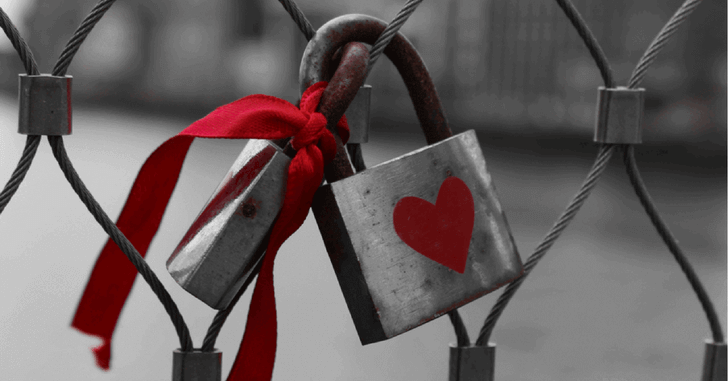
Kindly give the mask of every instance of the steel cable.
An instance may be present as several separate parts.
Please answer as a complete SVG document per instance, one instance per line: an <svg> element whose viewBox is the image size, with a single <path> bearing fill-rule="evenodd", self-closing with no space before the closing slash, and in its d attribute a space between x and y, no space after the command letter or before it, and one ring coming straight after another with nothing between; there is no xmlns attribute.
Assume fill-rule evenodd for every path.
<svg viewBox="0 0 728 381"><path fill-rule="evenodd" d="M583 18L570 0L555 0L578 33L596 64L599 70L606 87L611 88L615 87L614 75L604 52L593 33L591 31Z"/></svg>
<svg viewBox="0 0 728 381"><path fill-rule="evenodd" d="M13 47L14 47L20 58L28 75L38 75L39 72L36 61L31 50L19 33L17 29L3 9L0 6L0 25L11 42Z"/></svg>
<svg viewBox="0 0 728 381"><path fill-rule="evenodd" d="M641 83L648 68L654 61L657 55L663 48L678 28L696 8L702 0L687 0L682 5L661 30L656 37L651 43L645 53L638 62L630 78L628 88L635 88Z"/></svg>
<svg viewBox="0 0 728 381"><path fill-rule="evenodd" d="M371 72L374 65L385 49L404 24L420 4L424 0L409 0L387 26L377 39L372 47L366 75L365 80ZM347 149L353 165L357 172L363 171L366 167L361 150L360 143L347 144Z"/></svg>
<svg viewBox="0 0 728 381"><path fill-rule="evenodd" d="M458 347L469 347L471 343L467 330L457 309L455 309L448 312L448 315L453 326L456 334L457 343Z"/></svg>
<svg viewBox="0 0 728 381"><path fill-rule="evenodd" d="M33 161L42 137L35 135L29 135L26 139L25 147L17 165L10 178L0 193L0 215L2 213L23 181ZM38 75L39 72L36 61L31 50L3 9L0 6L0 25L18 54L28 75Z"/></svg>
<svg viewBox="0 0 728 381"><path fill-rule="evenodd" d="M255 276L250 275L236 295L232 300L227 308L219 311L215 316L209 327L200 350L206 352L210 352L214 350L215 343L221 329L229 315L238 301L244 293ZM260 259L250 274L257 274L262 266L263 261Z"/></svg>
<svg viewBox="0 0 728 381"><path fill-rule="evenodd" d="M292 0L279 0L279 1L288 13L304 35L308 42L314 36L316 31L310 22L303 13L296 3Z"/></svg>
<svg viewBox="0 0 728 381"><path fill-rule="evenodd" d="M656 229L683 271L696 294L707 317L715 343L722 343L724 339L720 322L711 300L690 263L678 245L676 240L659 214L647 190L641 177L633 155L634 149L632 145L623 145L624 153L623 157L630 181L641 203ZM677 29L695 8L701 0L687 0L683 4L663 28L650 45L633 72L629 84L629 88L636 88L644 77L647 69L654 61L657 55ZM581 27L583 21L569 1L557 0L578 31L580 35L588 47L599 67L606 84L611 81L611 72L598 44L586 27ZM510 298L522 282L523 276L508 286L506 290L491 311L477 341L478 345L484 345L489 338L495 323ZM530 266L531 257L524 267L524 277L536 263ZM613 83L607 87L614 88Z"/></svg>
<svg viewBox="0 0 728 381"><path fill-rule="evenodd" d="M177 332L182 350L191 351L193 347L189 331L175 303L156 275L134 247L108 216L88 190L73 167L65 149L62 137L58 136L47 136L54 155L67 180L84 204L104 230L119 247L127 257L160 300L171 319Z"/></svg>
<svg viewBox="0 0 728 381"><path fill-rule="evenodd" d="M642 205L659 234L679 265L698 298L702 308L706 314L713 338L713 343L724 343L724 338L721 324L713 304L705 289L695 271L662 218L659 213L642 179L633 154L634 151L633 146L629 145L624 147L624 153L623 157L626 169L631 183Z"/></svg>
<svg viewBox="0 0 728 381"><path fill-rule="evenodd" d="M631 183L642 205L659 234L680 267L694 291L706 315L711 331L714 343L724 343L724 337L720 321L710 298L701 281L660 214L645 185L634 157L634 147L630 145L624 147L623 161ZM661 30L649 46L644 54L640 59L629 80L629 88L637 88L643 79L647 70L675 32L702 0L686 0Z"/></svg>
<svg viewBox="0 0 728 381"><path fill-rule="evenodd" d="M70 65L73 58L83 42L97 23L116 0L100 0L94 7L79 26L63 50L56 63L52 72L54 76L62 76L66 74L67 70Z"/></svg>
<svg viewBox="0 0 728 381"><path fill-rule="evenodd" d="M573 219L590 194L597 183L613 154L615 146L606 144L601 146L596 159L586 179L577 194L564 211L543 240L528 259L524 265L523 275L510 283L499 297L488 315L476 341L476 345L481 346L487 345L493 329L503 311L517 290L539 261L546 253Z"/></svg>
<svg viewBox="0 0 728 381"><path fill-rule="evenodd" d="M424 0L408 0L404 6L387 26L375 42L370 52L370 57L367 70L367 78L371 71L374 65L385 49L404 24L420 4Z"/></svg>
<svg viewBox="0 0 728 381"><path fill-rule="evenodd" d="M134 247L107 215L85 186L75 170L66 152L62 136L48 136L48 141L51 146L55 157L66 178L74 190L96 220L127 257L150 287L163 305L171 320L177 333L182 351L193 351L193 345L188 328L177 306L156 275ZM53 76L64 76L74 56L87 36L105 13L116 0L100 0L82 22L66 45L54 67Z"/></svg>
<svg viewBox="0 0 728 381"><path fill-rule="evenodd" d="M563 212L534 252L528 259L524 265L523 275L509 284L500 296L486 318L476 341L476 345L481 346L487 345L494 327L505 308L527 276L546 253L573 219L590 194L605 169L614 152L615 145L607 144L601 144L596 159L580 189ZM556 0L561 8L581 37L597 65L605 85L610 88L614 87L614 76L605 54L593 34L580 14L569 0Z"/></svg>

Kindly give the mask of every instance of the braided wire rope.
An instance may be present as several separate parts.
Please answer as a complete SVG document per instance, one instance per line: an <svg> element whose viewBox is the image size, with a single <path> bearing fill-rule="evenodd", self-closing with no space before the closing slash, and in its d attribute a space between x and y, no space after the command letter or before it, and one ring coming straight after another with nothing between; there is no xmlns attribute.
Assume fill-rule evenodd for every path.
<svg viewBox="0 0 728 381"><path fill-rule="evenodd" d="M404 24L420 4L424 0L408 0L408 1L389 24L377 39L372 47L368 64L367 72L365 79L369 76L373 67L385 49ZM347 149L353 165L357 173L366 169L360 144L356 143L347 145Z"/></svg>
<svg viewBox="0 0 728 381"><path fill-rule="evenodd" d="M0 193L0 215L2 213L20 186L29 170L42 137L36 135L27 136L24 149L20 159L10 178ZM17 29L3 9L0 6L0 25L21 59L27 75L38 75L39 72L36 61L31 50Z"/></svg>
<svg viewBox="0 0 728 381"><path fill-rule="evenodd" d="M389 24L375 42L371 49L367 72L365 79L369 76L374 65L390 42L423 0L408 0L408 1ZM353 165L357 172L365 170L366 166L364 161L360 144L356 143L347 145L347 149ZM459 327L456 331L461 330Z"/></svg>
<svg viewBox="0 0 728 381"><path fill-rule="evenodd" d="M702 308L706 314L711 331L714 343L724 343L724 338L721 324L712 301L693 268L666 224L660 215L642 179L633 154L634 151L633 146L629 145L624 148L623 158L630 181L642 205L659 234L677 262L697 296Z"/></svg>
<svg viewBox="0 0 728 381"><path fill-rule="evenodd" d="M30 48L22 37L21 37L19 32L4 10L0 6L0 25L9 39L20 58L28 75L38 75L39 73L36 61Z"/></svg>
<svg viewBox="0 0 728 381"><path fill-rule="evenodd" d="M87 188L75 170L66 152L62 136L47 136L54 155L67 180L92 215L110 237L127 257L150 287L164 307L172 322L179 339L181 349L186 352L193 350L193 343L187 326L177 306L164 286L156 275L134 247L103 210ZM53 76L64 76L74 56L87 36L105 13L116 0L100 0L82 22L66 45L54 67Z"/></svg>
<svg viewBox="0 0 728 381"><path fill-rule="evenodd" d="M424 0L408 0L407 2L394 18L387 26L375 42L370 52L370 58L368 64L367 74L365 78L370 74L373 67L385 49L404 24L416 9L422 2Z"/></svg>
<svg viewBox="0 0 728 381"><path fill-rule="evenodd" d="M545 237L525 263L523 275L508 285L489 312L476 340L476 345L483 346L487 344L496 323L511 299L532 270L548 251L570 223L588 198L607 166L614 152L616 146L611 144L602 144L592 167L577 193L557 220ZM604 53L595 37L573 4L568 0L557 0L558 4L582 38L590 53L596 62L605 85L610 88L614 86L614 76Z"/></svg>
<svg viewBox="0 0 728 381"><path fill-rule="evenodd" d="M631 144L623 148L623 160L631 183L642 205L659 234L680 267L694 291L707 317L714 343L724 343L724 337L720 321L713 304L701 281L660 214L645 185L634 157L634 148ZM653 63L657 56L681 24L685 22L687 18L702 0L686 0L661 30L640 59L629 80L629 88L636 88L643 79L648 68Z"/></svg>
<svg viewBox="0 0 728 381"><path fill-rule="evenodd" d="M206 352L210 352L214 350L216 340L225 322L235 306L255 276L249 276L246 280L241 288L232 300L228 307L218 312L213 319L213 320L209 327L200 350ZM252 271L251 274L257 274L262 266L263 261L261 258Z"/></svg>
<svg viewBox="0 0 728 381"><path fill-rule="evenodd" d="M177 306L156 275L134 247L104 211L88 190L73 167L67 154L61 136L47 136L54 155L67 180L84 204L104 230L119 247L128 258L162 303L173 323L183 351L191 351L193 347L189 331Z"/></svg>
<svg viewBox="0 0 728 381"><path fill-rule="evenodd" d="M469 347L471 343L467 330L459 313L457 309L454 309L450 311L449 310L448 315L453 326L455 331L457 342L458 347Z"/></svg>
<svg viewBox="0 0 728 381"><path fill-rule="evenodd" d="M707 317L715 343L722 343L724 338L720 322L713 304L699 278L664 221L660 215L642 179L634 157L634 147L630 145L621 145L623 149L623 158L630 181L642 205L659 234L678 263L694 291ZM648 68L676 30L687 18L702 0L686 0L678 10L657 35L639 61L629 81L629 88L636 88L642 80ZM606 59L597 58L603 56L595 39L576 10L565 0L557 0L564 11L578 30L580 35L589 48L599 68L606 83L610 83L611 79L604 73L610 73ZM488 316L478 338L478 346L486 343L498 318L526 275L535 264L530 267L531 257L524 267L524 276L510 284L498 300ZM540 244L532 258L539 252ZM612 82L608 87L615 87ZM577 25L584 25L583 29Z"/></svg>
<svg viewBox="0 0 728 381"><path fill-rule="evenodd" d="M701 2L703 0L686 0L661 30L656 37L651 43L645 53L640 59L633 72L629 81L628 88L635 88L640 84L644 77L648 68L654 61L656 57L673 35L681 24L685 22L687 18Z"/></svg>
<svg viewBox="0 0 728 381"><path fill-rule="evenodd" d="M109 8L114 4L116 0L100 0L82 22L64 48L56 63L52 72L56 76L63 76L66 72L79 48L94 27L100 20Z"/></svg>
<svg viewBox="0 0 728 381"><path fill-rule="evenodd" d="M601 146L596 159L590 171L578 192L539 245L523 266L523 275L509 284L494 305L488 315L476 341L476 346L483 346L487 344L493 329L498 319L513 296L525 279L540 260L552 246L573 219L590 194L601 176L614 152L615 145L606 144Z"/></svg>
<svg viewBox="0 0 728 381"><path fill-rule="evenodd" d="M303 13L296 3L292 0L279 0L279 1L288 13L304 35L308 42L314 36L316 31L310 22Z"/></svg>

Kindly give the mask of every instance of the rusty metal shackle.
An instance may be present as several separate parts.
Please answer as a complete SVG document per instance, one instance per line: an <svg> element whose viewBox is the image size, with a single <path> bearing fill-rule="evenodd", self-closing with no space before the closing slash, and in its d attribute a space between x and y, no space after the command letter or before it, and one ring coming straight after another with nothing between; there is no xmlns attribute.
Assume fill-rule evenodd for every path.
<svg viewBox="0 0 728 381"><path fill-rule="evenodd" d="M414 47L402 34L398 33L383 52L396 67L404 81L414 105L416 113L428 144L432 144L452 136L438 95L427 68ZM301 93L311 85L324 79L326 74L332 71L330 67L334 53L345 44L356 41L373 45L387 25L384 21L370 16L358 14L351 14L335 18L323 25L309 42L304 53L299 73ZM327 172L327 179L332 182L354 173L349 169L350 174L345 174L339 171L330 178ZM348 165L348 157L336 158L335 163L345 159ZM341 170L346 170L342 166L336 165ZM338 150L345 155L343 148Z"/></svg>

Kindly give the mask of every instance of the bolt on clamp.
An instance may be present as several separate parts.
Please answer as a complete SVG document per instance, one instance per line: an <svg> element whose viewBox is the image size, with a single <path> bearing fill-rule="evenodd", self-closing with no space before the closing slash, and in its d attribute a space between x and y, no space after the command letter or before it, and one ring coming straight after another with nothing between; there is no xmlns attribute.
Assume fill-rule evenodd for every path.
<svg viewBox="0 0 728 381"><path fill-rule="evenodd" d="M72 76L31 75L19 74L19 133L27 135L71 135L72 122L71 85Z"/></svg>
<svg viewBox="0 0 728 381"><path fill-rule="evenodd" d="M606 88L600 85L598 92L594 141L599 143L620 144L641 144L642 125L644 106L644 88L631 89L620 85L616 88Z"/></svg>

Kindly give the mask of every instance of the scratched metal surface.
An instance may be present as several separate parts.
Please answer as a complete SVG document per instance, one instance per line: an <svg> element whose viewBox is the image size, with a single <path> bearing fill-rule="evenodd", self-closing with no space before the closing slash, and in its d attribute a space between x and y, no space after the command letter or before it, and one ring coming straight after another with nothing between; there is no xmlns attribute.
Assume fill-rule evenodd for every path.
<svg viewBox="0 0 728 381"><path fill-rule="evenodd" d="M171 276L189 292L211 307L217 309L225 309L252 273L253 269L263 254L268 233L282 206L286 183L286 175L291 160L280 148L264 140L250 140L236 160L227 174L168 260L167 268Z"/></svg>
<svg viewBox="0 0 728 381"><path fill-rule="evenodd" d="M330 184L350 238L353 252L336 254L354 256L361 267L361 278L368 284L368 296L350 303L373 303L379 317L379 323L386 337L393 337L447 312L454 306L466 303L494 289L520 274L521 264L513 241L475 135L472 130L371 168L359 174ZM393 219L394 205L404 197L417 197L434 204L443 181L450 175L462 179L471 191L475 206L475 218L465 272L460 274L420 254L404 242L395 231ZM353 274L338 274L342 282L353 281Z"/></svg>
<svg viewBox="0 0 728 381"><path fill-rule="evenodd" d="M686 280L643 213L617 157L574 222L530 276L507 309L493 334L497 347L495 376L498 381L534 380L643 381L699 379L705 338L710 335L704 315ZM0 378L10 380L170 380L173 350L180 344L160 303L141 280L136 282L115 332L110 373L98 369L89 348L100 343L70 328L71 319L93 263L107 238L64 179L45 140L24 184L0 218ZM456 341L448 318L440 318L388 341L366 346L360 344L315 223L311 215L299 232L284 244L276 261L275 275L279 329L275 380L447 380L449 343ZM696 267L725 324L726 298L726 174L705 174L703 157L695 156L689 161L673 161L675 148L649 163L641 155L653 147L648 141L636 150L645 180L661 211ZM580 185L597 151L566 156L579 142L550 151L540 139L531 147L503 140L480 138L487 164L522 258L530 254ZM74 134L65 139L69 154L82 178L112 218L117 217L140 165L157 145L192 122L104 110L93 111L74 104ZM158 234L146 258L179 305L191 330L195 344L199 346L215 311L180 288L166 272L165 262L244 146L240 141L197 139L192 148ZM21 153L25 138L17 134L17 99L0 97L0 179L7 180ZM394 135L394 130L374 130L363 152L370 166L424 146L422 135ZM242 336L250 297L247 293L229 319L216 345L223 351L223 376L228 372ZM470 334L474 336L497 296L498 291L460 309Z"/></svg>

